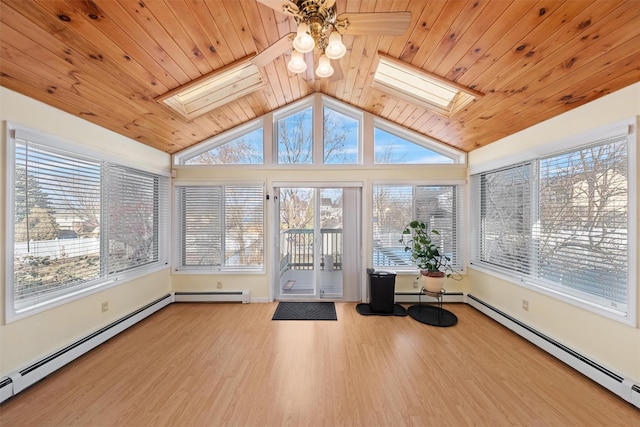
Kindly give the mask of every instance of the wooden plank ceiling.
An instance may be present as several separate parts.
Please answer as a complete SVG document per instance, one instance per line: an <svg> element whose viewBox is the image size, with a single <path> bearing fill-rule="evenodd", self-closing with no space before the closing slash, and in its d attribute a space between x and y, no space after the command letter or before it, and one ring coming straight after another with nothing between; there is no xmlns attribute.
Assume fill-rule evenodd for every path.
<svg viewBox="0 0 640 427"><path fill-rule="evenodd" d="M313 78L312 73L292 74L286 68L290 50L262 68L267 86L188 122L154 98L253 53L260 52L297 27L293 18L252 0L230 1L170 0L0 0L0 81L1 85L163 151L174 153L317 91L468 152L640 80L640 1L479 0L465 1L395 1L337 0L337 13L356 12L411 11L411 28L402 36L343 36L348 53L339 61L344 74L339 80ZM486 94L448 118L371 88L377 51Z"/></svg>

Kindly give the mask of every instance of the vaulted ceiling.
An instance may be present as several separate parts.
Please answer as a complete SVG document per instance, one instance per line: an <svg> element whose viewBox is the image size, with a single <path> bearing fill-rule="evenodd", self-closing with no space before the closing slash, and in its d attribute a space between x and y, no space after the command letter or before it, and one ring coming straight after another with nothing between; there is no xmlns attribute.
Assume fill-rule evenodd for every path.
<svg viewBox="0 0 640 427"><path fill-rule="evenodd" d="M461 150L468 152L636 82L640 81L640 1L478 0L466 1L336 0L337 13L411 11L411 25L401 36L343 35L347 53L340 61L341 78L314 78L313 73L294 74L287 70L291 49L260 68L266 86L189 121L157 99L161 95L265 49L297 28L294 18L254 0L227 1L173 0L0 0L0 81L1 85L170 154L176 152L318 91ZM379 53L485 94L448 117L371 87Z"/></svg>

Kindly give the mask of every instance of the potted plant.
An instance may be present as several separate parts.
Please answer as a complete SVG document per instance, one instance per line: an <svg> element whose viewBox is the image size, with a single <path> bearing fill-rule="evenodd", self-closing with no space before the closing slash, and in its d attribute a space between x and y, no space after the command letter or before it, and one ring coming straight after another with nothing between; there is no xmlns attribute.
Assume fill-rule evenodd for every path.
<svg viewBox="0 0 640 427"><path fill-rule="evenodd" d="M411 259L415 261L420 273L423 286L428 292L434 292L438 293L442 291L445 277L450 277L453 269L450 263L450 258L443 254L437 244L435 244L433 236L438 236L441 234L436 230L431 228L423 221L413 220L403 229L403 238L399 241L405 244L405 251L411 251ZM409 240L405 240L408 235Z"/></svg>

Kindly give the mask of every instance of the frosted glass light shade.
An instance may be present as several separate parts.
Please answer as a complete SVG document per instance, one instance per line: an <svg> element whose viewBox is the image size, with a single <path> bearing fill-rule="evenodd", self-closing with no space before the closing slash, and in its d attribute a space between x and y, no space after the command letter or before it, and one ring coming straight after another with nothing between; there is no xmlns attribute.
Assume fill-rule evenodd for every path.
<svg viewBox="0 0 640 427"><path fill-rule="evenodd" d="M307 65L304 59L304 55L296 50L293 50L290 61L289 61L287 66L289 70L294 73L301 73L307 70Z"/></svg>
<svg viewBox="0 0 640 427"><path fill-rule="evenodd" d="M293 47L299 52L304 53L311 52L315 46L315 42L312 36L308 32L308 25L305 23L300 23L297 30L297 34L293 41Z"/></svg>
<svg viewBox="0 0 640 427"><path fill-rule="evenodd" d="M335 31L330 34L328 44L325 50L326 56L331 59L339 59L344 56L346 52L346 48L344 44L343 44L341 40L341 35Z"/></svg>
<svg viewBox="0 0 640 427"><path fill-rule="evenodd" d="M319 57L319 64L315 71L317 76L322 78L331 76L334 71L330 63L330 59L324 54Z"/></svg>

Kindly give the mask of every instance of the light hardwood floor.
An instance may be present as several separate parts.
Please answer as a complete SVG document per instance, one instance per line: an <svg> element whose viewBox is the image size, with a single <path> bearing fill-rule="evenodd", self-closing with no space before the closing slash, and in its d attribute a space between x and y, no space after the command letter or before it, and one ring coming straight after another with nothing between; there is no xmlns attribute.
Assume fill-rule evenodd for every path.
<svg viewBox="0 0 640 427"><path fill-rule="evenodd" d="M408 317L367 317L357 314L353 303L336 303L338 321L270 321L277 304L209 304L179 303L168 306L0 406L0 426L386 426L474 425L483 426L640 426L640 411L467 305L451 304L446 307L457 314L460 323L450 329L424 325Z"/></svg>

